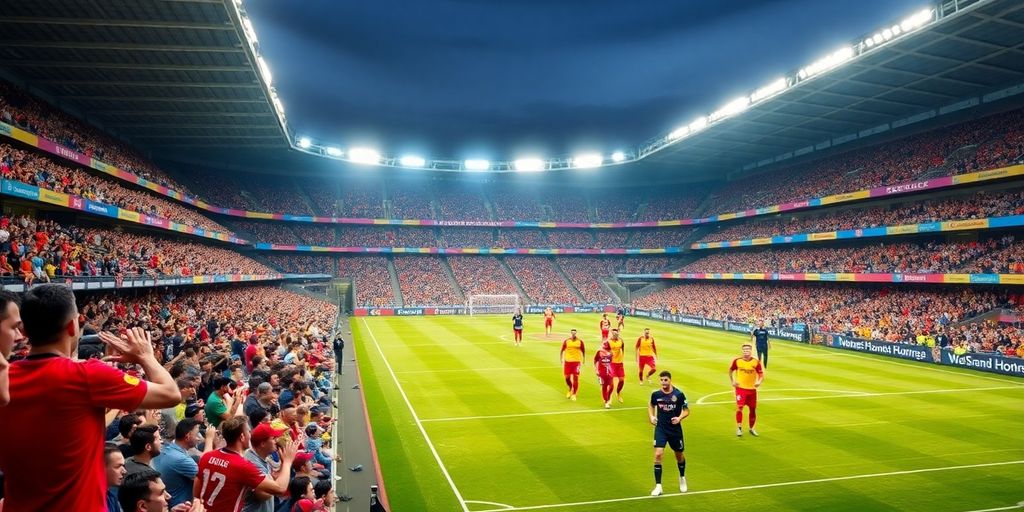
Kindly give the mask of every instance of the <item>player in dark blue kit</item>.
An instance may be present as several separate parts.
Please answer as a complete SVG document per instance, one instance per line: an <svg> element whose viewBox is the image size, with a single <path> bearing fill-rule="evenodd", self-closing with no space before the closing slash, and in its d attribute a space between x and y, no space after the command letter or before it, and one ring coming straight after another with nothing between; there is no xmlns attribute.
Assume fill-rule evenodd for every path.
<svg viewBox="0 0 1024 512"><path fill-rule="evenodd" d="M751 340L754 344L756 349L758 359L761 361L763 367L767 369L768 361L768 351L770 347L769 336L768 330L765 328L765 324L763 320L760 320L756 329L751 330Z"/></svg>
<svg viewBox="0 0 1024 512"><path fill-rule="evenodd" d="M662 457L666 444L675 452L679 474L679 486L680 492L687 493L687 485L685 475L686 463L684 453L684 442L681 421L690 414L686 397L680 390L671 385L671 372L663 371L659 373L661 388L652 393L649 406L649 420L655 426L654 435L654 471L656 486L651 492L651 496L658 496L663 493L661 484L662 474Z"/></svg>
<svg viewBox="0 0 1024 512"><path fill-rule="evenodd" d="M514 346L520 346L522 341L523 321L523 317L522 310L520 307L512 317L513 324L514 338Z"/></svg>

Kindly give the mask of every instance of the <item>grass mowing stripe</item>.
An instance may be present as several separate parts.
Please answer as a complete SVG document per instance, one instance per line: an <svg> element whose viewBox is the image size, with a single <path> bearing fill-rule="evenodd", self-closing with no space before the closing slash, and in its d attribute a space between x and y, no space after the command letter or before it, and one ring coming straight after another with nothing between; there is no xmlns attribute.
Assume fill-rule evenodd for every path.
<svg viewBox="0 0 1024 512"><path fill-rule="evenodd" d="M364 317L363 324L366 329L394 382L398 390L409 410L428 447L433 455L440 469L444 475L461 506L464 512L469 510L463 497L454 483L431 440L423 427L419 418L393 370L388 360L380 346L371 328Z"/></svg>
<svg viewBox="0 0 1024 512"><path fill-rule="evenodd" d="M622 498L566 503L483 510L478 512L498 512L502 510L535 510L612 503L664 498L723 493L768 488L793 486L841 481L875 478L913 474L937 472L976 468L1024 464L1024 460L999 462L907 470L880 473L856 475L774 483L695 491L684 494L678 493L668 493L661 496L637 496Z"/></svg>

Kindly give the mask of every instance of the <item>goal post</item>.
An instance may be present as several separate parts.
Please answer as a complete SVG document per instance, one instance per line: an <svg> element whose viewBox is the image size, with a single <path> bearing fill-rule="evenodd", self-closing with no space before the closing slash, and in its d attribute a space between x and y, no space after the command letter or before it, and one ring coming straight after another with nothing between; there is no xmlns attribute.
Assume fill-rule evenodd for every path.
<svg viewBox="0 0 1024 512"><path fill-rule="evenodd" d="M468 311L471 316L477 314L512 314L522 307L520 296L516 294L503 295L473 294L468 297Z"/></svg>

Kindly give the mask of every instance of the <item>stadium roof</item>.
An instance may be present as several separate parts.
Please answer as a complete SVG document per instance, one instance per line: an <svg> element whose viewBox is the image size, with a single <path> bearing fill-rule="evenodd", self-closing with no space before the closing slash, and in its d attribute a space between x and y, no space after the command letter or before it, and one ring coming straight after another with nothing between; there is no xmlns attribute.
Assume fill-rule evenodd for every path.
<svg viewBox="0 0 1024 512"><path fill-rule="evenodd" d="M275 110L268 73L259 72L258 47L248 45L244 23L237 10L238 0L119 0L86 6L71 0L6 0L0 20L0 67L110 130L154 151L156 157L225 162L240 168L304 168L329 170L331 162L310 163L310 158L284 151L295 139L286 133L287 123ZM1024 3L1017 0L948 0L936 7L940 19L919 31L867 51L834 69L803 81L737 114L647 155L642 161L620 168L623 175L638 172L686 181L718 178L729 173L770 164L902 125L901 120L924 113L975 106L961 101L1004 90L1006 96L1024 91L1005 89L1024 84Z"/></svg>
<svg viewBox="0 0 1024 512"><path fill-rule="evenodd" d="M245 42L240 18L231 0L116 0L99 3L62 0L5 0L0 18L0 66L58 101L145 147L178 151L199 147L262 148L287 148L287 136L269 98L270 89L257 71L254 50Z"/></svg>

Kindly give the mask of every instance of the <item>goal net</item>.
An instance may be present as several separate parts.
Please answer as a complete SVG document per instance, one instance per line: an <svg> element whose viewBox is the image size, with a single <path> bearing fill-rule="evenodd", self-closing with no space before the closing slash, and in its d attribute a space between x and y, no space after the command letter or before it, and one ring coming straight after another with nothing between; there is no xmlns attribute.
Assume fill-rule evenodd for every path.
<svg viewBox="0 0 1024 512"><path fill-rule="evenodd" d="M522 305L519 296L515 294L507 295L496 295L474 294L469 296L468 310L470 315L481 314L499 313L504 314L511 314L517 311Z"/></svg>

